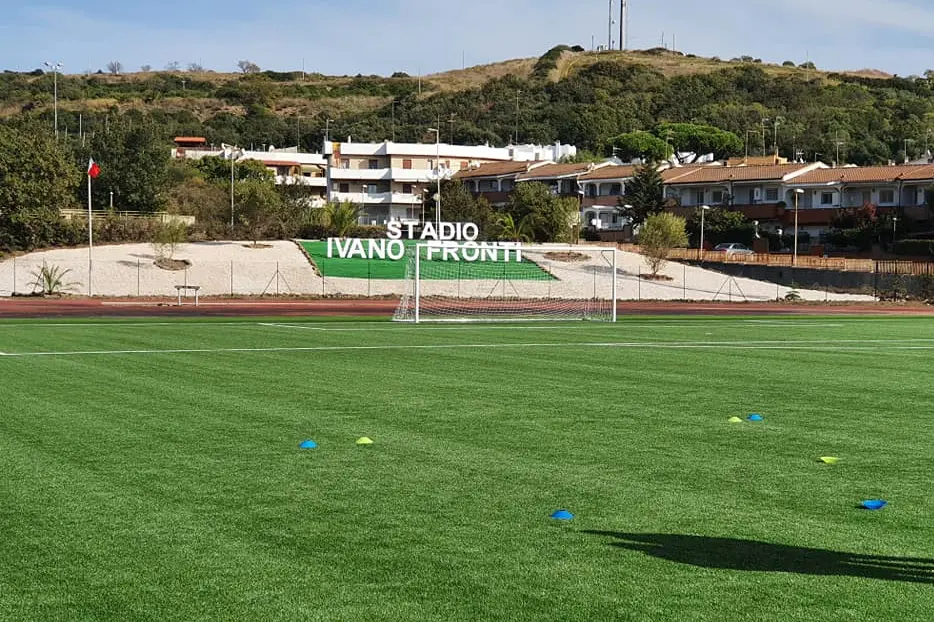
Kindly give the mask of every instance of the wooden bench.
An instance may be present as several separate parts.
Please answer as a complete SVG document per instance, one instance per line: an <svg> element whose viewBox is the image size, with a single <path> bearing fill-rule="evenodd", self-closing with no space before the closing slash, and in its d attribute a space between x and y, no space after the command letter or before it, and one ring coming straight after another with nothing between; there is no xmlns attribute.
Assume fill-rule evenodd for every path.
<svg viewBox="0 0 934 622"><path fill-rule="evenodd" d="M184 290L186 299L189 292L194 291L194 302L195 306L199 306L199 291L201 287L197 285L174 285L177 291L178 297L178 306L182 306L182 294Z"/></svg>

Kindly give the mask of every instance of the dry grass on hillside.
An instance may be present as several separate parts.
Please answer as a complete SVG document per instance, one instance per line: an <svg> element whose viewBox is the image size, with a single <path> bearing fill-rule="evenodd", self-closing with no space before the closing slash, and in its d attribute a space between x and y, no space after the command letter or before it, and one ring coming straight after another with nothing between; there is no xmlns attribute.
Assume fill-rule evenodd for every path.
<svg viewBox="0 0 934 622"><path fill-rule="evenodd" d="M458 91L478 88L489 80L512 75L522 78L528 78L537 60L533 58L525 58L471 67L461 70L454 70L425 76L423 80L440 91L445 92Z"/></svg>

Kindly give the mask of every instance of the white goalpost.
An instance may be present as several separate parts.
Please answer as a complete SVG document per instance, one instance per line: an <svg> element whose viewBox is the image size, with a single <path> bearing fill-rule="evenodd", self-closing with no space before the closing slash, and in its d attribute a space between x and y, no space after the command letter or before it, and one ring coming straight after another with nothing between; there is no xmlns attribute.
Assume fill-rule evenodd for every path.
<svg viewBox="0 0 934 622"><path fill-rule="evenodd" d="M436 321L585 320L615 322L617 318L617 253L615 247L548 245L526 245L465 242L433 242L409 248L404 293L394 316L394 320L419 323Z"/></svg>

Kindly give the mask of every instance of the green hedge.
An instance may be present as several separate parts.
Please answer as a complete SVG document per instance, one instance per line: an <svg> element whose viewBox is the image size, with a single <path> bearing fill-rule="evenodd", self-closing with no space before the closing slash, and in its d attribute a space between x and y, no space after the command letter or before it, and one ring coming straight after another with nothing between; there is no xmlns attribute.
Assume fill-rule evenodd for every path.
<svg viewBox="0 0 934 622"><path fill-rule="evenodd" d="M934 239L905 239L897 242L894 246L894 252L896 255L934 257Z"/></svg>

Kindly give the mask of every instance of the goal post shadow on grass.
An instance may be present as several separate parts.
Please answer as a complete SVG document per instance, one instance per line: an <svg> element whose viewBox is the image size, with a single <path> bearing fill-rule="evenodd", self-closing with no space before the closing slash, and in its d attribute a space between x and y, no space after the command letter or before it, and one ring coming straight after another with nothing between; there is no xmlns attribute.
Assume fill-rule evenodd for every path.
<svg viewBox="0 0 934 622"><path fill-rule="evenodd" d="M586 530L581 533L609 539L610 546L631 551L640 552L652 557L687 565L711 569L763 572L778 572L819 576L846 576L913 583L934 584L934 559L861 554L740 539L677 534L645 533L629 533L608 531Z"/></svg>

